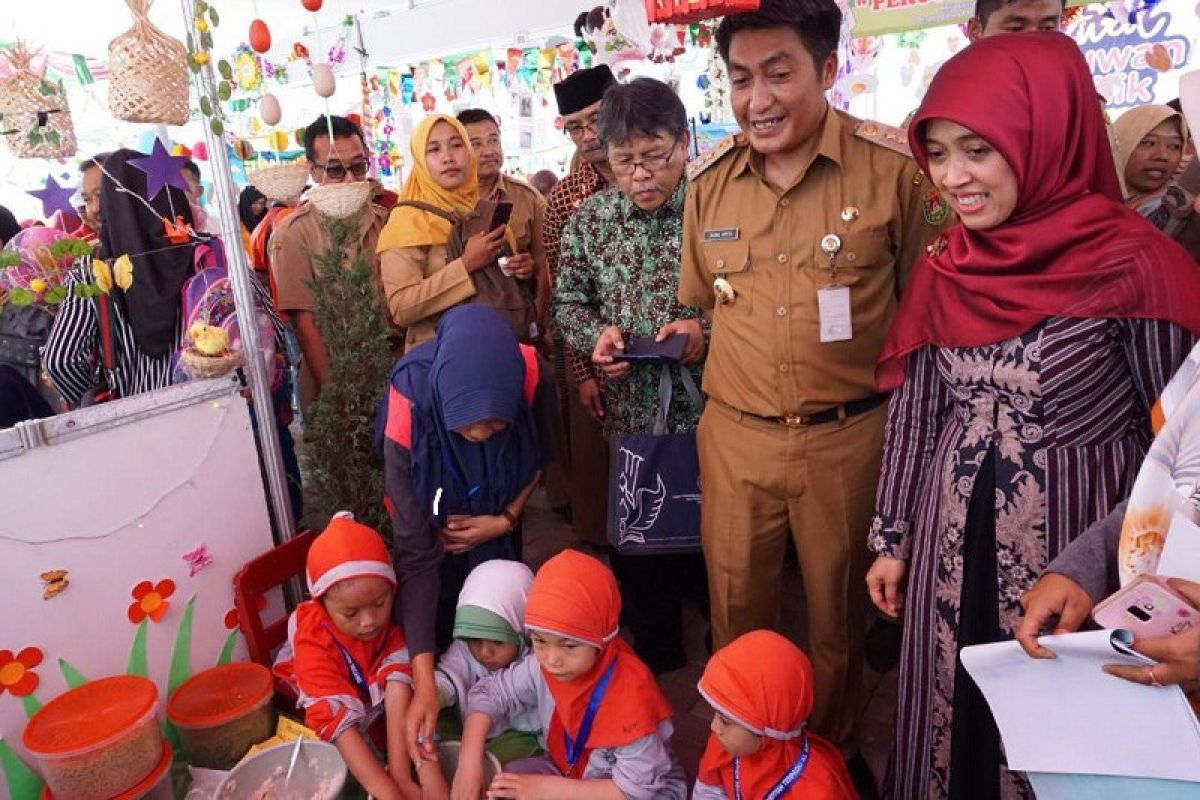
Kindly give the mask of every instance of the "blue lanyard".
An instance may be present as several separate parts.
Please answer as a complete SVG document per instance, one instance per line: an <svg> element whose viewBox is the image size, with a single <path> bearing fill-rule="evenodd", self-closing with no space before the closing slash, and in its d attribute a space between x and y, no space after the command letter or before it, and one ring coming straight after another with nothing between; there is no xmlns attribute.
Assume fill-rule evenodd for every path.
<svg viewBox="0 0 1200 800"><path fill-rule="evenodd" d="M614 660L607 668L595 687L590 697L587 709L579 730L577 739L573 741L567 732L564 725L563 737L569 771L573 770L584 750L597 712L618 662Z"/></svg>
<svg viewBox="0 0 1200 800"><path fill-rule="evenodd" d="M809 741L806 734L802 734L802 749L796 761L788 771L763 799L766 800L778 800L802 775L807 765L810 755ZM736 756L733 760L733 774L734 788L736 800L743 800L740 781L740 758Z"/></svg>
<svg viewBox="0 0 1200 800"><path fill-rule="evenodd" d="M367 704L371 705L371 695L368 681L353 656L343 644L339 641L334 633L326 624L322 623L343 658L349 673L351 681L362 698ZM376 659L386 644L386 634L383 634L379 650L376 654Z"/></svg>

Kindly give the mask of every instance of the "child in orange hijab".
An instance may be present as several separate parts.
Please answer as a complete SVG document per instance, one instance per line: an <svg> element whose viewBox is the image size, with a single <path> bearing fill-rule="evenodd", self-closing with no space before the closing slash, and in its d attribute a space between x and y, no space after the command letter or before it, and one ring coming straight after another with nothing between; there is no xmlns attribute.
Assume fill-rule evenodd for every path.
<svg viewBox="0 0 1200 800"><path fill-rule="evenodd" d="M684 776L670 749L672 711L649 670L618 635L620 599L614 575L602 562L570 549L547 561L536 575L526 604L525 625L532 639L532 655L475 684L469 693L461 754L454 784L455 797L478 797L481 787L483 749L490 727L521 711L536 709L543 723L543 745L549 756L512 763L494 779L486 795L490 798L552 797L559 800L583 797L609 797L636 800L683 800L687 793Z"/></svg>
<svg viewBox="0 0 1200 800"><path fill-rule="evenodd" d="M391 620L396 578L386 546L379 533L343 512L335 516L309 549L306 566L307 585L312 599L301 603L289 619L288 640L276 659L274 673L297 692L306 723L324 740L334 743L357 781L375 798L397 800L420 800L420 788L412 779L410 762L403 738L403 720L411 695L411 672L407 647L399 627ZM388 768L384 767L371 748L367 730L382 712L386 716Z"/></svg>
<svg viewBox="0 0 1200 800"><path fill-rule="evenodd" d="M806 655L787 639L771 631L757 630L740 637L711 657L697 688L715 711L709 741L700 763L692 800L854 800L858 797L837 747L804 729L813 704L812 667Z"/></svg>

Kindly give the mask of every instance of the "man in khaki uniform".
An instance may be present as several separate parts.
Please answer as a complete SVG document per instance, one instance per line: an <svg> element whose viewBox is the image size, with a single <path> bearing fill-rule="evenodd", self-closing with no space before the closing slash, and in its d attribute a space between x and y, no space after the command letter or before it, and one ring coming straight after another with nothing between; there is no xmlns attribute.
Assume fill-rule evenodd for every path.
<svg viewBox="0 0 1200 800"><path fill-rule="evenodd" d="M803 577L816 695L811 727L842 747L861 793L874 796L873 778L856 749L866 605L867 532L874 505L887 401L875 391L874 366L908 270L948 216L948 209L908 155L904 133L830 109L825 94L834 81L841 15L833 0L763 0L760 11L727 17L716 31L718 47L729 68L734 113L745 134L727 139L693 165L684 222L680 300L713 314L713 329L703 388L710 398L697 433L703 486L703 540L709 575L714 647L724 646L744 632L777 626L782 562L789 533L795 545Z"/></svg>
<svg viewBox="0 0 1200 800"><path fill-rule="evenodd" d="M328 379L328 355L314 316L315 304L311 284L318 268L313 254L325 252L331 244L321 216L311 203L304 202L285 219L272 235L270 246L270 268L274 276L277 307L291 316L303 356L299 390L301 405L305 412ZM365 180L369 165L365 143L359 126L346 118L333 116L328 124L323 116L306 128L304 139L311 178L318 184ZM378 187L366 210L360 214L360 246L343 254L343 265L348 267L363 251L370 253L374 272L379 275L379 260L374 248L396 196ZM332 141L329 135L330 125L333 131Z"/></svg>
<svg viewBox="0 0 1200 800"><path fill-rule="evenodd" d="M543 235L546 207L546 202L539 192L526 182L509 176L502 171L505 159L498 125L491 113L481 109L466 109L456 116L468 131L471 146L478 159L479 196L481 200L512 203L513 209L509 224L517 243L517 253L508 258L508 268L520 272L530 263L536 278L536 307L539 330L544 330L550 297L550 280L548 262Z"/></svg>

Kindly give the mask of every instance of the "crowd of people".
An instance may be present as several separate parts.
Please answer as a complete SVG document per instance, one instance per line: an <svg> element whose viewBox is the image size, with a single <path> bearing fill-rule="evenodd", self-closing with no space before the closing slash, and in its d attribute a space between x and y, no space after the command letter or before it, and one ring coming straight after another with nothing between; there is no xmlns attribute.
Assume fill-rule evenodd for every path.
<svg viewBox="0 0 1200 800"><path fill-rule="evenodd" d="M336 516L311 547L307 575L311 599L297 608L275 672L293 686L312 728L339 747L356 780L376 798L543 798L968 798L1033 797L1025 775L1007 768L1000 734L985 699L958 659L963 646L1015 639L1035 658L1053 657L1037 637L1076 630L1113 589L1123 506L1154 437L1151 409L1200 338L1200 243L1192 209L1200 177L1188 126L1176 106L1131 109L1110 126L1082 54L1061 28L1060 0L977 0L970 45L941 67L904 129L860 120L830 106L842 17L834 0L763 0L759 10L725 17L714 32L740 133L694 159L686 110L670 86L646 77L619 83L605 65L577 71L553 88L577 160L565 179L539 172L528 183L505 174L499 123L482 109L427 116L412 133L410 171L398 195L372 183L342 258L369 257L396 362L380 404L387 532ZM121 149L83 164L80 237L97 239L99 257L137 252L138 280L101 301L74 297L61 306L40 351L47 382L65 408L167 386L181 331L180 288L192 271L192 252L170 247L162 215L207 231L195 187L137 201L146 181ZM312 286L331 236L317 201L274 202L248 186L237 209L281 355L297 342L301 411L329 384L331 371ZM694 437L702 504L693 546L670 554L617 552L610 498L615 440L651 432ZM712 733L691 789L671 746L673 712L654 677L685 665L683 607L690 601L710 624L710 660L697 688L713 710ZM876 777L861 755L864 650L893 642L901 673L888 774ZM304 132L308 168L314 186L369 181L366 140L350 119L321 117ZM533 573L523 565L522 515L538 486L574 527L578 542ZM1134 643L1156 666L1113 669L1114 675L1150 686L1196 681L1200 630ZM39 393L0 365L7 425L34 405ZM805 598L795 610L782 601L783 565L794 555ZM438 740L461 739L458 774L448 783L437 768ZM672 359L633 360L634 343L683 343ZM805 651L776 633L782 616L804 616ZM275 422L288 429L286 380ZM87 281L92 265L83 257L71 280ZM502 766L485 784L485 752ZM1195 603L1200 585L1173 584Z"/></svg>

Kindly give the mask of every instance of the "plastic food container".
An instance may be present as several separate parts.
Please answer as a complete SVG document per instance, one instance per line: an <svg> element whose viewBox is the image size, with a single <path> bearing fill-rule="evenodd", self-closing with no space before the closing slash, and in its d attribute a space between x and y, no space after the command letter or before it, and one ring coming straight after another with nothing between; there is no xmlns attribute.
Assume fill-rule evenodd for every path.
<svg viewBox="0 0 1200 800"><path fill-rule="evenodd" d="M173 758L173 751L168 742L162 740L163 753L158 764L150 775L140 783L112 800L173 800L174 796L171 777L171 766ZM56 800L55 796L47 786L41 794L40 800Z"/></svg>
<svg viewBox="0 0 1200 800"><path fill-rule="evenodd" d="M271 706L273 678L269 670L256 663L237 663L219 666L203 671L179 686L167 704L167 716L178 730L191 766L227 771L237 764L251 746L270 737L274 731L274 712Z"/></svg>
<svg viewBox="0 0 1200 800"><path fill-rule="evenodd" d="M117 676L89 682L51 701L28 722L23 735L24 746L36 757L47 785L54 796L71 800L111 800L138 785L155 771L163 756L163 742L157 718L158 692L153 682L137 676Z"/></svg>
<svg viewBox="0 0 1200 800"><path fill-rule="evenodd" d="M215 792L215 800L336 800L341 797L347 774L347 768L336 747L326 742L304 739L290 782L284 788L284 779L296 742L289 741L259 752L233 769Z"/></svg>

